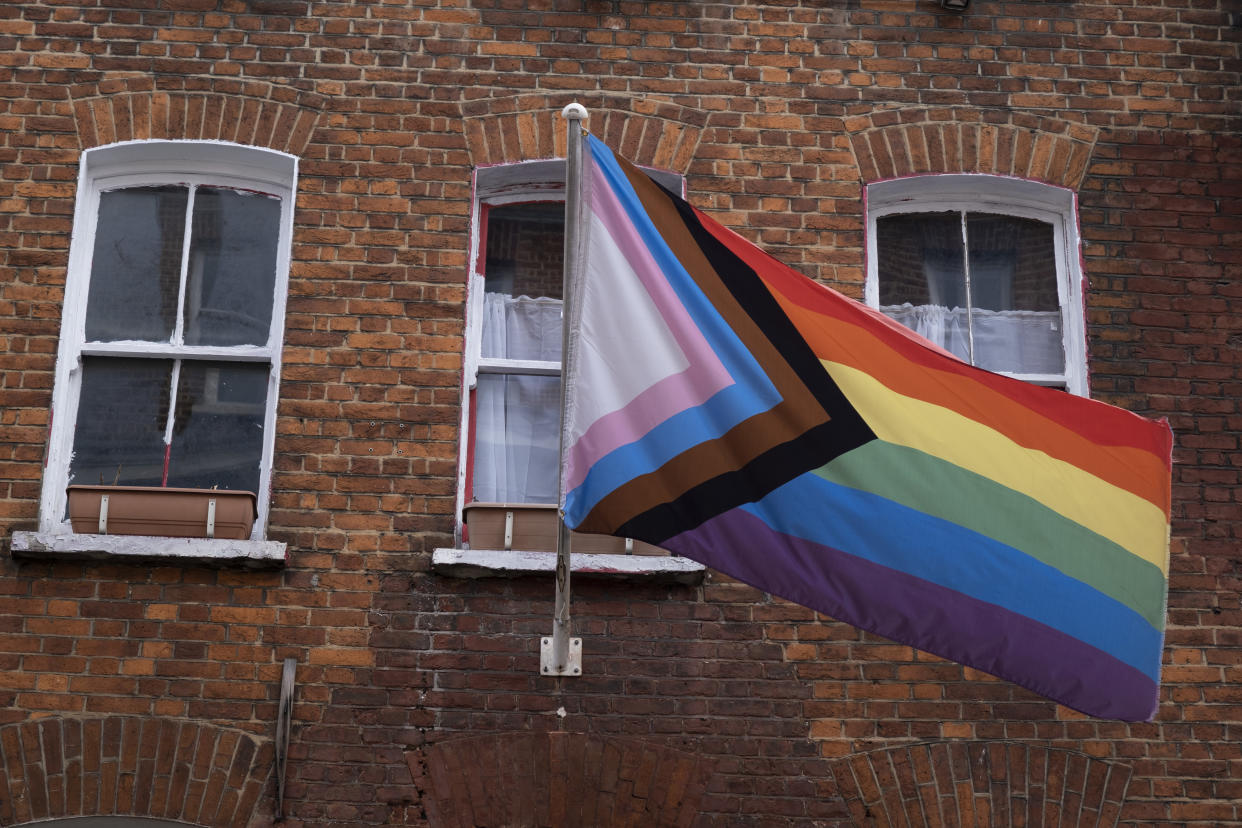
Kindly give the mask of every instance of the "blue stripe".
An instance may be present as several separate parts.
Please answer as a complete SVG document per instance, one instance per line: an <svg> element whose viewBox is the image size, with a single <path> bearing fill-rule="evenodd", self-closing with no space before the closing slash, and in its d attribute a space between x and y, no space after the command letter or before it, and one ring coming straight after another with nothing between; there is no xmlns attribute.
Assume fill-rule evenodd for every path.
<svg viewBox="0 0 1242 828"><path fill-rule="evenodd" d="M607 147L591 136L589 143L594 160L666 279L734 382L701 405L674 415L635 442L618 448L599 460L586 474L582 483L565 497L566 521L572 526L577 525L603 497L628 481L656 470L679 454L703 442L717 439L739 423L781 403L782 397L756 360L687 272L658 231L626 177Z"/></svg>
<svg viewBox="0 0 1242 828"><path fill-rule="evenodd" d="M1107 653L1159 682L1162 634L1136 612L1112 598L1007 545L952 523L917 511L877 495L841 486L808 472L758 502L741 507L777 531L831 547L961 593L1047 625Z"/></svg>

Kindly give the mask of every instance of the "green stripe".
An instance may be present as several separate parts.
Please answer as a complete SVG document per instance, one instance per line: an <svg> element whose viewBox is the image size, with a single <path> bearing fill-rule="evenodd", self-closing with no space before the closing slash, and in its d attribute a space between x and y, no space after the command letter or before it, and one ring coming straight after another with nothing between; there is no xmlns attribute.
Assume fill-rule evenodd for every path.
<svg viewBox="0 0 1242 828"><path fill-rule="evenodd" d="M1111 597L1139 613L1157 629L1164 630L1165 579L1159 569L1115 543L1070 520L1029 497L948 462L915 449L874 440L839 457L816 471L817 475L836 484L882 496L907 507L977 532L1014 548Z"/></svg>

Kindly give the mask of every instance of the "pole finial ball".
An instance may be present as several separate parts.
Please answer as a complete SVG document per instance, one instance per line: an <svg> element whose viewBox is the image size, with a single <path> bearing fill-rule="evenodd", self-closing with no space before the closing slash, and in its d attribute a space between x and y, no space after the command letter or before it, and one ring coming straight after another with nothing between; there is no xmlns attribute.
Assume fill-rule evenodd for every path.
<svg viewBox="0 0 1242 828"><path fill-rule="evenodd" d="M588 111L584 106L576 102L568 104L564 107L561 114L566 120L573 119L585 122L588 118Z"/></svg>

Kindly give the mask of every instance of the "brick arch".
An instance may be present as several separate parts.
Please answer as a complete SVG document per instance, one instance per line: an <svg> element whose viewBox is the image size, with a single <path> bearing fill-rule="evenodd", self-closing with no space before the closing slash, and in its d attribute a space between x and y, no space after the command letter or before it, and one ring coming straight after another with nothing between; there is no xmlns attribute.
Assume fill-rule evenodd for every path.
<svg viewBox="0 0 1242 828"><path fill-rule="evenodd" d="M949 742L907 745L857 754L833 764L833 773L856 826L907 824L912 826L1016 824L1039 824L1112 826L1117 823L1131 775L1131 767L1073 751L1015 742Z"/></svg>
<svg viewBox="0 0 1242 828"><path fill-rule="evenodd" d="M73 86L70 90L80 143L83 149L120 141L147 139L223 140L279 150L300 156L307 147L325 105L322 96L264 82L206 78L155 79L149 76L110 79L96 83Z"/></svg>
<svg viewBox="0 0 1242 828"><path fill-rule="evenodd" d="M715 763L698 756L640 740L567 733L504 733L449 739L406 754L430 828L473 828L509 825L555 828L630 826L688 826L695 819Z"/></svg>
<svg viewBox="0 0 1242 828"><path fill-rule="evenodd" d="M105 717L97 718L52 718L0 727L0 827L66 816L122 816L170 819L201 826L240 827L249 823L271 771L273 752L270 742L261 742L250 734L199 722L153 717Z"/></svg>
<svg viewBox="0 0 1242 828"><path fill-rule="evenodd" d="M589 111L588 130L635 164L685 172L696 151L707 117L703 111L670 102L595 94L533 94L472 100L462 104L467 148L473 166L562 157L566 151L566 126L560 114L566 104L577 101Z"/></svg>
<svg viewBox="0 0 1242 828"><path fill-rule="evenodd" d="M916 108L884 111L845 119L845 125L863 182L927 173L950 173L973 172L1006 175L1032 179L1077 190L1084 175L1098 136L1097 128L1056 118L989 110Z"/></svg>

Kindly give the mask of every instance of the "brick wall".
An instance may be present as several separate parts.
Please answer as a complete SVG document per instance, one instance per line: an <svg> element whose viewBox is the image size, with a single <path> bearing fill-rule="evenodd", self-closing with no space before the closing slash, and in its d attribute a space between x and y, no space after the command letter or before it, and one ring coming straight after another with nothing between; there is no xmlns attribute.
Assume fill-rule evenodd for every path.
<svg viewBox="0 0 1242 828"><path fill-rule="evenodd" d="M521 791L546 783L585 810L537 812L538 824L848 825L910 821L1027 821L1219 824L1241 821L1242 633L1238 447L1242 320L1242 145L1237 114L1242 91L1240 8L1233 0L973 2L967 14L944 13L933 0L809 0L755 4L409 0L329 4L296 0L165 0L122 4L19 1L0 5L0 533L35 528L79 157L84 148L135 138L220 138L296 154L300 171L283 364L270 536L289 543L289 565L272 573L102 562L0 561L0 826L58 814L137 813L211 824L267 824L273 817L272 746L282 659L299 661L286 801L291 825L454 824L516 816ZM430 549L453 542L471 173L474 166L556 155L565 142L555 112L575 98L592 110L591 130L634 161L686 174L691 200L805 273L861 296L864 182L920 172L986 172L1034 178L1074 189L1080 200L1093 395L1172 422L1176 435L1172 574L1163 697L1156 722L1130 725L1084 718L1006 683L874 637L714 575L698 588L581 580L575 586L575 631L586 639L586 676L562 680L538 677L538 637L550 629L552 583L538 578L467 582L430 573ZM204 810L204 793L222 773L235 797ZM117 736L97 751L87 733Z"/></svg>

